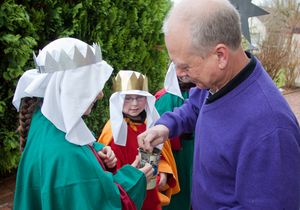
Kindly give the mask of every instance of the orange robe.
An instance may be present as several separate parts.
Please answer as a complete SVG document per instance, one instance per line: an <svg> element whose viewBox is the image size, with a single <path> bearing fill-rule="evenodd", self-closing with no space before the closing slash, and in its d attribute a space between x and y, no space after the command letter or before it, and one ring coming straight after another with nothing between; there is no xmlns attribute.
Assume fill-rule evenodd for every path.
<svg viewBox="0 0 300 210"><path fill-rule="evenodd" d="M169 140L164 143L162 150L162 156L158 166L158 172L162 172L167 174L167 183L164 187L163 192L159 192L157 187L152 190L147 190L147 195L143 205L142 209L161 209L161 206L168 205L170 201L172 195L177 193L180 191L175 160L174 159ZM127 139L126 146L122 146L114 144L111 127L110 121L107 122L103 129L98 141L106 145L110 145L115 154L118 160L117 163L117 169L127 164L131 164L135 159L135 158L138 153L138 149L137 136L146 130L146 123L134 123L125 117L128 126Z"/></svg>

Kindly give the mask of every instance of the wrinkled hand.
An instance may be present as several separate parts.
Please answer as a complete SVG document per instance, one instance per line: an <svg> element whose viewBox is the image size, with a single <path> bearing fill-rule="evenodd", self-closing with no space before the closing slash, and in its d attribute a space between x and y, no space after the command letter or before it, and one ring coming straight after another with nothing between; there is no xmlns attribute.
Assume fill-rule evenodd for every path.
<svg viewBox="0 0 300 210"><path fill-rule="evenodd" d="M140 168L139 169L140 157L138 156L137 155L135 160L131 165L136 168L137 168L141 171L143 172L146 177L147 182L151 180L150 179L153 175L154 170L152 166L148 163L146 163L144 167Z"/></svg>
<svg viewBox="0 0 300 210"><path fill-rule="evenodd" d="M162 125L157 125L153 127L140 134L137 138L138 138L138 143L140 148L144 149L145 151L152 152L153 148L158 145L162 143L167 139L169 134L169 130L166 126Z"/></svg>
<svg viewBox="0 0 300 210"><path fill-rule="evenodd" d="M164 189L165 184L166 186L167 180L167 174L165 173L159 173L160 179L159 184L158 182L158 187L159 191L163 191Z"/></svg>
<svg viewBox="0 0 300 210"><path fill-rule="evenodd" d="M108 168L112 168L115 167L117 160L117 158L116 158L114 153L110 146L105 146L103 149L98 152L98 154Z"/></svg>

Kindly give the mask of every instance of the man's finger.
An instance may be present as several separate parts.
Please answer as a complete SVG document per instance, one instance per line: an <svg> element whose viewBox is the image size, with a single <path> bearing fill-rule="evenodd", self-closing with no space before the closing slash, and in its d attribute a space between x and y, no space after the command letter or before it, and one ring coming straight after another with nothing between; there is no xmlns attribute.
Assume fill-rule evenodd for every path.
<svg viewBox="0 0 300 210"><path fill-rule="evenodd" d="M152 151L154 147L160 144L162 144L163 140L162 139L164 138L157 138L153 140L150 145L151 145Z"/></svg>
<svg viewBox="0 0 300 210"><path fill-rule="evenodd" d="M147 135L147 131L144 132L140 134L139 134L137 138L139 147L144 148L144 142L145 144L144 140Z"/></svg>
<svg viewBox="0 0 300 210"><path fill-rule="evenodd" d="M144 145L144 148L143 149L148 152L152 152L153 150L153 144L154 146L157 141L156 137L151 133L148 133L147 137L146 135L143 141Z"/></svg>

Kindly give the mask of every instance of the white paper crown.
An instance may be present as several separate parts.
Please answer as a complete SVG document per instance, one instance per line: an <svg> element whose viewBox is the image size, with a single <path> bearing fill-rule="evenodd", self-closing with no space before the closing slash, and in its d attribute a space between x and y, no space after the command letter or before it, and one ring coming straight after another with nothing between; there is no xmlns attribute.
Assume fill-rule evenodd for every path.
<svg viewBox="0 0 300 210"><path fill-rule="evenodd" d="M78 46L74 45L69 53L65 52L66 51L62 49L55 53L50 54L47 50L45 57L45 60L43 65L39 65L39 63L35 53L33 53L33 57L36 67L40 73L52 73L58 71L63 71L71 69L75 69L80 67L94 64L102 61L102 56L100 47L96 44L93 44L93 48L90 47L92 46L87 45L86 54L87 55L83 55L77 47ZM57 56L53 57L51 54L57 55L58 54L59 54L58 58ZM41 50L40 53L42 52Z"/></svg>

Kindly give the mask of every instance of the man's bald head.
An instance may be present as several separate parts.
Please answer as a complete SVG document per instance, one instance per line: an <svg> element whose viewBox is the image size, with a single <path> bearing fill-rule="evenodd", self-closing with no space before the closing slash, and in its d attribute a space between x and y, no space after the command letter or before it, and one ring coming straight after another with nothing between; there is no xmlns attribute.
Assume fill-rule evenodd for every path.
<svg viewBox="0 0 300 210"><path fill-rule="evenodd" d="M178 35L180 33L186 33L190 39L190 44L192 48L204 56L208 53L209 50L218 44L222 43L234 50L240 47L241 41L241 26L239 13L231 3L227 0L182 0L181 2L173 6L165 20L163 30L166 36L173 36L174 34Z"/></svg>

